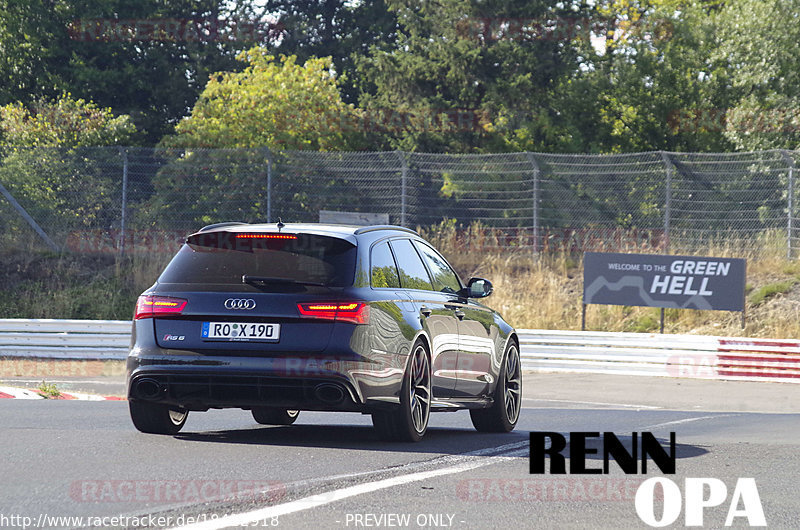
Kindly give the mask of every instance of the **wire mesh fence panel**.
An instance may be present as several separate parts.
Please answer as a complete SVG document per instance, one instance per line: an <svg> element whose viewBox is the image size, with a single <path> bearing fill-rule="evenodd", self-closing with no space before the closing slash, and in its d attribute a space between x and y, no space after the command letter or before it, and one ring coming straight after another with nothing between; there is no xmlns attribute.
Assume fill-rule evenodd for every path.
<svg viewBox="0 0 800 530"><path fill-rule="evenodd" d="M670 235L672 243L689 250L725 241L730 245L749 246L759 241L763 244L763 235L781 233L776 239L777 244L785 244L788 213L788 164L779 150L751 153L704 154L680 153L670 155L675 171L672 181L670 216Z"/></svg>
<svg viewBox="0 0 800 530"><path fill-rule="evenodd" d="M391 223L403 224L402 213L403 161L397 152L373 152L355 153L294 151L272 154L272 170L270 186L271 218L264 221L276 221L279 217L285 222L319 222L320 211L358 212L380 214L388 214Z"/></svg>
<svg viewBox="0 0 800 530"><path fill-rule="evenodd" d="M169 149L105 147L71 149L6 147L0 151L0 181L6 194L0 197L3 248L35 245L82 252L131 253L156 251L171 252L187 235L205 225L226 221L259 222L318 222L322 212L349 212L413 228L433 226L450 219L468 239L478 224L494 245L537 251L564 250L693 251L716 241L736 242L737 247L768 241L793 256L800 244L799 194L795 167L800 161L799 152L778 150L747 153L672 153L654 152L608 155L516 153L470 155L397 152L271 152L266 149Z"/></svg>
<svg viewBox="0 0 800 530"><path fill-rule="evenodd" d="M121 213L121 160L119 148L78 148L70 149L48 148L31 148L7 149L0 165L0 182L24 211L35 223L59 248L80 249L81 241L89 237L96 231L106 231L118 227ZM6 230L23 233L31 224L22 214L10 220Z"/></svg>
<svg viewBox="0 0 800 530"><path fill-rule="evenodd" d="M666 174L664 162L660 152L617 155L567 155L549 154L535 155L541 168L539 222L542 227L539 244L541 249L597 250L595 251L644 248L662 248L664 244L664 217Z"/></svg>
<svg viewBox="0 0 800 530"><path fill-rule="evenodd" d="M797 170L800 165L800 153L793 151L782 151L782 154L787 164L787 231L788 235L787 240L787 257L791 257L795 249L800 248L800 220L798 217L800 210L800 186L798 182L798 174Z"/></svg>

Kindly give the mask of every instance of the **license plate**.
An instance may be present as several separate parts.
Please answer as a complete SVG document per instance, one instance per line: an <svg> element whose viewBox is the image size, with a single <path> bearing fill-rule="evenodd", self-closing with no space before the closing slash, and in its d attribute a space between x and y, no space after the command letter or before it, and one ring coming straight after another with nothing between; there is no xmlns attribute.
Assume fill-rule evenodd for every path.
<svg viewBox="0 0 800 530"><path fill-rule="evenodd" d="M259 323L203 322L201 337L205 340L236 341L249 341L278 342L280 334L280 324Z"/></svg>

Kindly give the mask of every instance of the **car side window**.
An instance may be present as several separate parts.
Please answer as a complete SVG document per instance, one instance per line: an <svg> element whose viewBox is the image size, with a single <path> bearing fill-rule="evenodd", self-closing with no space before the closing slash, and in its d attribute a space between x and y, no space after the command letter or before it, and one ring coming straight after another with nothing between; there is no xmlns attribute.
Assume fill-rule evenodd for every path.
<svg viewBox="0 0 800 530"><path fill-rule="evenodd" d="M394 258L387 242L385 242L374 246L371 255L371 285L375 288L400 288L400 280Z"/></svg>
<svg viewBox="0 0 800 530"><path fill-rule="evenodd" d="M415 249L410 240L406 239L392 240L390 244L394 252L400 275L400 282L402 288L410 289L433 290L432 283L419 254Z"/></svg>
<svg viewBox="0 0 800 530"><path fill-rule="evenodd" d="M460 282L456 274L443 257L431 247L418 241L413 244L419 249L421 254L433 276L434 289L448 293L457 293L461 288Z"/></svg>

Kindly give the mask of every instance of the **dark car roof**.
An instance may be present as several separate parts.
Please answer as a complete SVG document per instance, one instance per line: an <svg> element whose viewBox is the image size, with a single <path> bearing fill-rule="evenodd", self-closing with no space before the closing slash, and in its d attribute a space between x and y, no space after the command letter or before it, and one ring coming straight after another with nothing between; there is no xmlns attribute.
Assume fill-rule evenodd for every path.
<svg viewBox="0 0 800 530"><path fill-rule="evenodd" d="M387 225L372 225L366 226L338 224L304 223L286 223L279 229L277 223L260 223L256 224L240 223L218 223L220 224L206 226L197 232L236 232L241 231L267 233L290 232L297 232L321 235L330 235L340 237L354 242L355 236L369 232L390 231L414 234L418 236L417 232L401 226Z"/></svg>

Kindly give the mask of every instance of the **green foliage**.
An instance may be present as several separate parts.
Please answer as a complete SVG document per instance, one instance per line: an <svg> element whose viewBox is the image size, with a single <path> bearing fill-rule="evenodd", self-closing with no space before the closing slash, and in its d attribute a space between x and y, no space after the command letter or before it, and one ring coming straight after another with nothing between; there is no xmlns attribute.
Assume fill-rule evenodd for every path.
<svg viewBox="0 0 800 530"><path fill-rule="evenodd" d="M65 94L53 102L38 98L29 107L17 102L0 107L0 133L7 144L16 147L74 147L116 145L127 145L135 132L135 128L128 115L115 116L110 108L100 108L95 103L73 98L70 94Z"/></svg>
<svg viewBox="0 0 800 530"><path fill-rule="evenodd" d="M728 74L721 60L712 58L715 42L710 36L716 31L715 18L709 13L709 2L699 2L614 0L599 8L599 15L616 21L614 31L606 36L600 53L585 52L587 63L576 76L576 81L565 89L573 97L580 95L569 88L577 88L590 97L587 102L577 103L584 111L580 130L596 132L592 139L587 139L586 150L596 152L629 152L653 150L688 151L728 150L729 145L722 134L722 128L696 119L698 112L727 107L729 103Z"/></svg>
<svg viewBox="0 0 800 530"><path fill-rule="evenodd" d="M730 79L737 98L727 116L725 136L740 150L774 149L796 149L800 144L800 74L797 61L800 50L800 25L798 21L799 0L739 0L735 2L726 2L717 16L717 37L715 55L726 62L726 68L731 74Z"/></svg>
<svg viewBox="0 0 800 530"><path fill-rule="evenodd" d="M220 72L212 76L194 107L192 114L176 126L177 135L164 139L163 145L173 147L268 147L274 149L297 149L330 150L346 148L353 129L350 125L356 117L354 106L343 103L337 88L330 58L311 58L303 65L297 64L295 57L282 57L277 61L263 49L255 47L238 57L249 64L241 73Z"/></svg>
<svg viewBox="0 0 800 530"><path fill-rule="evenodd" d="M357 103L360 83L368 83L368 79L359 79L354 62L355 58L365 53L371 45L379 42L385 45L391 45L396 37L396 20L394 14L388 10L384 0L376 0L355 2L346 0L264 0L264 10L277 18L279 27L282 31L280 41L274 49L275 54L294 56L302 63L313 57L332 57L333 67L338 77L343 99L349 103Z"/></svg>
<svg viewBox="0 0 800 530"><path fill-rule="evenodd" d="M415 0L394 0L387 3L399 22L398 35L389 42L377 42L367 54L357 59L359 75L369 82L359 104L371 115L379 115L389 109L412 115L436 116L447 111L460 110L472 115L473 119L427 128L412 125L385 131L383 137L373 138L377 146L410 150L463 152L481 150L508 150L522 146L535 150L562 150L571 148L570 134L553 105L559 79L578 67L573 49L553 39L487 38L481 30L483 19L531 18L554 14L543 1L526 2L523 6L513 1L493 2L483 5L465 0L420 3ZM526 141L508 145L507 135L516 130L525 130Z"/></svg>
<svg viewBox="0 0 800 530"><path fill-rule="evenodd" d="M48 383L43 380L36 389L41 395L47 399L56 399L61 397L61 393L57 387L57 385L53 383Z"/></svg>
<svg viewBox="0 0 800 530"><path fill-rule="evenodd" d="M212 72L236 67L235 53L253 45L253 40L214 38L203 34L216 18L225 21L258 19L256 1L226 2L219 0L86 0L79 2L64 0L0 0L0 105L18 101L26 105L41 97L53 98L66 91L114 109L115 114L129 114L137 127L136 143L154 145L192 105ZM146 30L153 21L168 19L187 24L189 28L173 39L149 35L138 39L135 34L137 27ZM188 31L199 26L201 33Z"/></svg>
<svg viewBox="0 0 800 530"><path fill-rule="evenodd" d="M136 224L143 227L164 228L166 219L171 220L174 229L194 230L200 226L216 222L236 220L248 222L267 219L266 197L255 192L264 188L267 168L267 153L262 149L216 150L190 149L168 149L159 153L167 162L153 179L154 193L148 201L136 209Z"/></svg>

